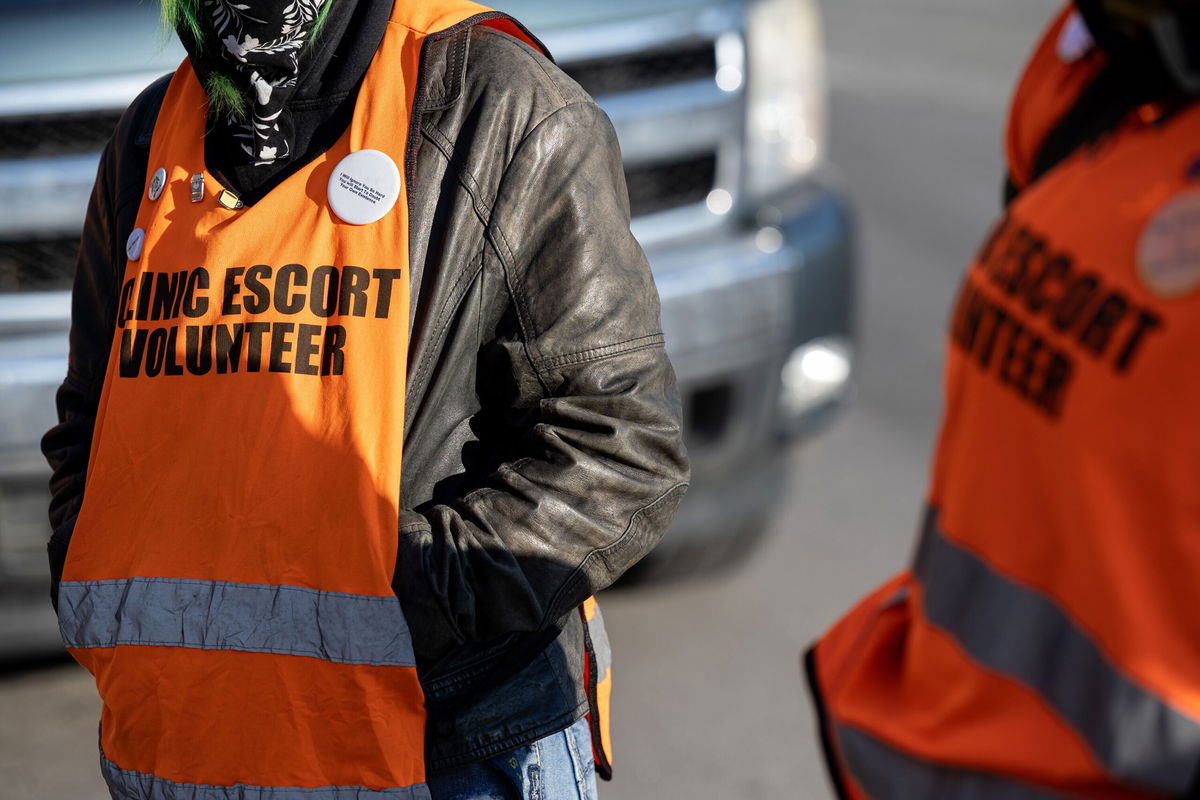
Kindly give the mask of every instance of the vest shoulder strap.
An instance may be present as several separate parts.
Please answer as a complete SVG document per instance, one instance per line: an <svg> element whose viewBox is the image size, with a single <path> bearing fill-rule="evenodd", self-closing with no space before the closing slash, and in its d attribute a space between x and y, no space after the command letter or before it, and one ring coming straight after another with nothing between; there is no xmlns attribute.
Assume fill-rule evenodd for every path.
<svg viewBox="0 0 1200 800"><path fill-rule="evenodd" d="M150 147L156 122L173 74L168 73L153 82L136 97L126 111L127 118L122 120L115 135L120 139L116 142L121 156L120 163L121 178L118 185L114 208L120 209L130 207L136 212L146 180Z"/></svg>
<svg viewBox="0 0 1200 800"><path fill-rule="evenodd" d="M131 110L135 115L133 122L133 130L136 131L134 142L135 146L148 150L151 143L155 125L173 73L168 73L155 81L147 87L131 106Z"/></svg>
<svg viewBox="0 0 1200 800"><path fill-rule="evenodd" d="M1005 135L1005 150L1008 185L1005 203L1072 151L1072 147L1064 153L1060 142L1064 137L1054 135L1064 119L1079 115L1074 111L1106 63L1103 54L1095 48L1078 45L1078 52L1064 52L1064 39L1069 39L1078 29L1082 24L1078 19L1072 3L1067 3L1057 14L1034 49L1017 84L1010 104ZM1052 138L1056 142L1049 167L1043 152Z"/></svg>
<svg viewBox="0 0 1200 800"><path fill-rule="evenodd" d="M1161 122L1197 99L1179 94L1161 72L1148 65L1115 64L1092 42L1072 4L1068 4L1058 15L1035 50L1013 96L1006 136L1007 179L1005 203L1084 147L1117 130L1134 110L1148 103L1157 103ZM1080 36L1086 37L1087 46L1075 51Z"/></svg>

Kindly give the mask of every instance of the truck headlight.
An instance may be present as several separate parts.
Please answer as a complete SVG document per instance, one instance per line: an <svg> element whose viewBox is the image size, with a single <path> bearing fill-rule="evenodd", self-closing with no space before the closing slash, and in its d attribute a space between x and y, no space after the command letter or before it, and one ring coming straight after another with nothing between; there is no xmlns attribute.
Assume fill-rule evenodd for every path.
<svg viewBox="0 0 1200 800"><path fill-rule="evenodd" d="M747 101L746 190L752 198L769 196L806 175L822 157L826 92L821 22L816 0L755 0L749 7L747 23L748 78Z"/></svg>
<svg viewBox="0 0 1200 800"><path fill-rule="evenodd" d="M854 355L853 345L846 336L829 336L814 339L792 351L781 371L780 398L781 420L786 433L792 434L810 433L823 426L831 417L828 411L840 401L848 399L851 389Z"/></svg>

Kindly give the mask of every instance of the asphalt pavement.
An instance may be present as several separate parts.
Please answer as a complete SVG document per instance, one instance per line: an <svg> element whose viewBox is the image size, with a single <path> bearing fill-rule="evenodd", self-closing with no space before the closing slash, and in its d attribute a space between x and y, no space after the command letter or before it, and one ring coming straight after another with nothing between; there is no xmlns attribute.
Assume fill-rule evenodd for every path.
<svg viewBox="0 0 1200 800"><path fill-rule="evenodd" d="M703 581L608 594L602 601L614 648L616 780L601 787L603 800L691 800L695 798L829 798L798 663L803 647L859 596L900 567L908 556L922 504L927 464L938 422L944 321L963 267L999 208L1003 118L1013 81L1039 30L1058 6L1049 0L825 0L831 94L829 149L858 208L862 234L861 365L857 402L830 433L790 454L791 488L765 543L738 572ZM79 668L64 663L0 677L0 799L97 800L107 797L98 775L95 727L99 712L90 678Z"/></svg>

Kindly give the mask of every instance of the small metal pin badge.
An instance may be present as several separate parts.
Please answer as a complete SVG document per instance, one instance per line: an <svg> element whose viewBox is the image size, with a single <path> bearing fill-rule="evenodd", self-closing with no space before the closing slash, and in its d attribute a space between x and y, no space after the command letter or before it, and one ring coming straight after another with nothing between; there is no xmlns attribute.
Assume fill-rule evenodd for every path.
<svg viewBox="0 0 1200 800"><path fill-rule="evenodd" d="M190 185L191 189L191 202L195 203L203 201L205 192L204 181L204 177L203 173L197 173L192 176Z"/></svg>
<svg viewBox="0 0 1200 800"><path fill-rule="evenodd" d="M236 195L225 188L218 197L217 202L222 206L231 210L235 210L243 208L243 203Z"/></svg>

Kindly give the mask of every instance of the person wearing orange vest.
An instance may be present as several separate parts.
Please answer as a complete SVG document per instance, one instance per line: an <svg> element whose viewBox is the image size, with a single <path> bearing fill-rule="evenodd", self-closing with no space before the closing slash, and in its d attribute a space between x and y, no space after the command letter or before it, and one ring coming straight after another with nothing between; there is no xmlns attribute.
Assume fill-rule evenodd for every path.
<svg viewBox="0 0 1200 800"><path fill-rule="evenodd" d="M66 647L95 677L101 698L100 767L114 799L293 800L595 797L595 775L611 775L609 647L594 596L646 553L662 534L687 486L677 387L663 348L657 297L645 258L629 231L629 210L614 130L592 100L552 64L540 43L513 18L463 0L163 0L190 58L134 100L104 153L85 224L75 283L69 373L58 395L60 422L42 441L52 467L51 592Z"/></svg>
<svg viewBox="0 0 1200 800"><path fill-rule="evenodd" d="M949 322L945 409L920 540L911 566L858 604L808 651L806 663L827 761L839 797L854 800L1032 800L1044 798L1200 798L1200 486L1200 373L1194 367L1200 323L1200 4L1192 0L1078 0L1061 9L1032 56L1012 101L1007 138L1008 204L970 265Z"/></svg>

